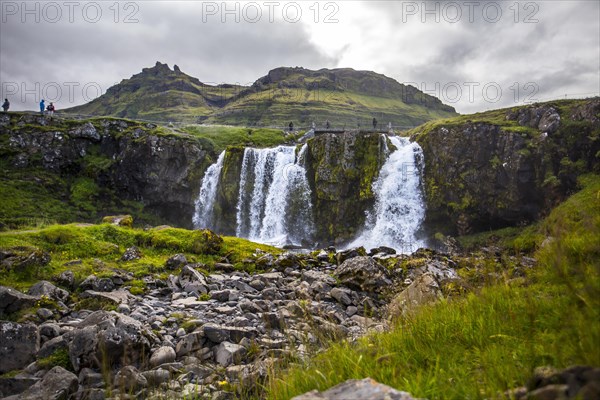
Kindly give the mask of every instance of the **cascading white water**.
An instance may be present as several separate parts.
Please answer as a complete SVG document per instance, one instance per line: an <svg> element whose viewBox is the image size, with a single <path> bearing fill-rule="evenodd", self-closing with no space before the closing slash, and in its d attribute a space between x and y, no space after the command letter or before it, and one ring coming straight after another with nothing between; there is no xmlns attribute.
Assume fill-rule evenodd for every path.
<svg viewBox="0 0 600 400"><path fill-rule="evenodd" d="M312 233L312 215L310 197L310 192L303 163L303 156L306 150L305 144L296 159L295 146L279 146L275 148L263 149L245 148L240 179L240 188L237 207L236 220L237 224L236 235L260 242L280 245L290 242L298 242L304 239L308 239Z"/></svg>
<svg viewBox="0 0 600 400"><path fill-rule="evenodd" d="M222 169L225 152L224 150L219 156L216 163L209 166L204 175L199 195L195 203L195 212L193 218L193 224L196 229L203 228L209 228L213 226L213 212L219 179L220 174Z"/></svg>
<svg viewBox="0 0 600 400"><path fill-rule="evenodd" d="M392 152L380 170L379 177L373 184L373 190L376 198L374 210L367 214L367 221L363 233L351 243L348 247L363 246L367 249L383 246L391 247L402 253L410 253L425 245L425 241L417 238L416 234L423 222L425 211L425 206L420 179L420 167L423 162L423 151L417 143L412 143L406 138L391 136L390 140L397 149ZM387 145L384 145L384 151L387 151Z"/></svg>

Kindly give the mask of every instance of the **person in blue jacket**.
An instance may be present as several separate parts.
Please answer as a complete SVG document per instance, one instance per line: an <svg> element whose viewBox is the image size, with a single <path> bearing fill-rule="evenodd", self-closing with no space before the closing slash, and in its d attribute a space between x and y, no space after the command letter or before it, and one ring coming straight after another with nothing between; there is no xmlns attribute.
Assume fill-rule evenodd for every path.
<svg viewBox="0 0 600 400"><path fill-rule="evenodd" d="M44 114L45 106L45 102L43 98L39 104L40 109L40 113L43 115Z"/></svg>

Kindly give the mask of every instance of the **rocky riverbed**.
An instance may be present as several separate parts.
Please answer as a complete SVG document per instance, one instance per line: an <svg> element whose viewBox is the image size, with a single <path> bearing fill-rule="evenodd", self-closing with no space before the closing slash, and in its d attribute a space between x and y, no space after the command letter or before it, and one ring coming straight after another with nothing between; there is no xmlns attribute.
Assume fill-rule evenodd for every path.
<svg viewBox="0 0 600 400"><path fill-rule="evenodd" d="M234 393L259 393L261 384L269 372L286 362L302 359L330 340L355 339L368 332L386 330L390 310L398 312L413 304L441 297L443 282L458 279L451 258L431 251L423 251L412 256L396 255L392 249L382 248L367 253L361 248L337 253L331 248L312 255L287 253L277 257L266 253L254 254L256 265L266 272L251 274L235 270L231 264L217 263L215 272L207 273L201 264L189 263L184 254L174 254L164 265L171 272L165 280L149 275L144 278L147 289L143 294L134 295L129 284L133 274L118 270L110 277L91 276L76 285L72 271L64 272L51 281L41 281L31 287L27 294L5 287L0 287L1 318L26 310L18 322L0 321L0 372L5 374L0 380L0 395L14 399L43 398L48 399L71 398L82 399L125 398L191 398L197 395L217 399L233 398ZM16 253L6 249L2 254L2 263L12 265L46 255ZM122 256L123 260L139 257L137 248L129 248ZM412 258L420 261L410 268L399 268ZM401 292L400 296L392 301L393 295Z"/></svg>

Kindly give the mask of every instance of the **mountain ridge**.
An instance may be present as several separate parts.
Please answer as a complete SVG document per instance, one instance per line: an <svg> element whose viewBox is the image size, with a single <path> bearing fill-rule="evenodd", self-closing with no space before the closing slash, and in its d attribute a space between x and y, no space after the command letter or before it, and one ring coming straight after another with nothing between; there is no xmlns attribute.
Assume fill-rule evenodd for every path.
<svg viewBox="0 0 600 400"><path fill-rule="evenodd" d="M176 64L171 71L168 65L157 61L154 67L147 68L111 87L101 96L88 103L64 111L87 115L188 122L203 122L236 125L278 125L287 126L289 122L306 126L327 121L339 125L370 124L374 117L384 124L415 126L433 119L457 115L453 108L409 85L404 85L389 77L370 71L357 71L351 68L344 68L311 70L301 67L280 67L273 69L249 86L231 84L209 85L196 78L181 71Z"/></svg>

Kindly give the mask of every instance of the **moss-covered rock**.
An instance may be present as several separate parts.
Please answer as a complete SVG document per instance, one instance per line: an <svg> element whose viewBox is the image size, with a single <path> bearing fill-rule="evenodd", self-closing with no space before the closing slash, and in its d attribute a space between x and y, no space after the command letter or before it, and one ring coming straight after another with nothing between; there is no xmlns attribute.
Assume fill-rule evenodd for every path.
<svg viewBox="0 0 600 400"><path fill-rule="evenodd" d="M485 230L524 224L542 217L555 205L575 189L577 177L583 173L600 170L600 125L599 121L600 99L560 101L466 116L424 125L412 132L423 149L425 160L424 180L427 206L426 224L434 232L467 234Z"/></svg>
<svg viewBox="0 0 600 400"><path fill-rule="evenodd" d="M9 227L30 223L26 219L43 218L58 222L83 221L95 222L100 216L121 213L132 213L138 221L154 223L159 221L189 228L203 171L217 158L213 151L204 147L201 139L175 133L152 124L112 118L101 118L84 121L64 119L48 120L42 116L23 113L11 113L0 118L0 167L4 172L0 180L0 187L5 195L0 210L0 221Z"/></svg>
<svg viewBox="0 0 600 400"><path fill-rule="evenodd" d="M317 136L309 141L306 162L307 175L313 198L316 226L316 238L323 243L340 242L350 239L363 227L366 217L365 213L374 203L372 184L377 179L381 165L385 162L386 155L383 144L384 136L372 133L348 132L341 134L326 134Z"/></svg>
<svg viewBox="0 0 600 400"><path fill-rule="evenodd" d="M217 232L227 235L235 235L236 231L236 219L240 185L240 177L244 153L244 147L236 146L229 146L226 151L220 176L219 181L214 208L214 227Z"/></svg>

